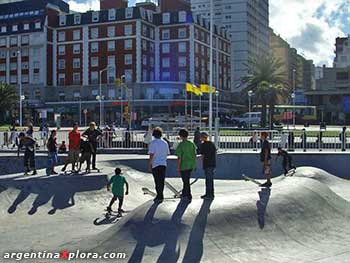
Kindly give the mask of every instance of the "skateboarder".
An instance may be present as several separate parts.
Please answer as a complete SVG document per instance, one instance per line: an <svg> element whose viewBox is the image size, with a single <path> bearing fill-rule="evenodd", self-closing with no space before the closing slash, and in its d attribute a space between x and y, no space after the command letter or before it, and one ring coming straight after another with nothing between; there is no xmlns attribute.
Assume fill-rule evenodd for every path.
<svg viewBox="0 0 350 263"><path fill-rule="evenodd" d="M93 146L92 145L88 140L89 139L85 137L87 136L83 136L81 140L80 145L81 155L79 161L79 165L78 172L82 171L81 170L82 165L86 160L87 165L86 168L86 172L88 173L90 172L91 156L94 150Z"/></svg>
<svg viewBox="0 0 350 263"><path fill-rule="evenodd" d="M124 197L124 183L126 186L126 190L125 195L128 195L129 190L129 186L124 176L122 176L122 172L120 168L116 168L115 170L115 174L110 180L107 185L107 190L109 191L111 190L110 188L112 184L112 191L113 196L108 207L107 208L107 212L110 213L112 212L112 206L117 199L119 200L118 213L120 214L125 211L122 208Z"/></svg>
<svg viewBox="0 0 350 263"><path fill-rule="evenodd" d="M82 134L88 136L88 140L91 144L93 148L92 157L92 168L93 170L97 170L96 165L96 160L97 144L97 140L102 134L102 132L98 129L96 129L96 125L95 122L91 122L89 125L89 129L88 129Z"/></svg>
<svg viewBox="0 0 350 263"><path fill-rule="evenodd" d="M54 169L58 161L57 146L56 137L57 133L56 130L52 130L47 144L48 154L48 166L46 170L46 174L49 176L50 175L54 175L58 174Z"/></svg>
<svg viewBox="0 0 350 263"><path fill-rule="evenodd" d="M201 139L202 143L200 146L201 150L200 151L202 155L202 163L205 175L206 181L206 191L205 195L201 196L202 199L213 199L214 197L214 179L216 164L216 148L214 143L210 141L209 140L209 136L207 133L203 132L201 134Z"/></svg>
<svg viewBox="0 0 350 263"><path fill-rule="evenodd" d="M178 134L182 140L176 149L176 154L178 158L177 163L177 169L181 176L183 182L182 199L185 201L191 202L192 198L190 186L190 179L192 171L196 169L196 147L193 142L189 141L188 138L189 132L185 129L181 129Z"/></svg>
<svg viewBox="0 0 350 263"><path fill-rule="evenodd" d="M341 133L340 132L339 137L341 144L341 149L342 151L346 151L346 129L348 128L344 127L343 126Z"/></svg>
<svg viewBox="0 0 350 263"><path fill-rule="evenodd" d="M262 132L261 135L261 141L262 139L261 148L260 159L262 163L263 168L263 172L267 180L264 184L261 185L261 187L270 187L272 186L271 179L271 161L270 163L271 157L271 147L269 141L267 140L268 134L267 132Z"/></svg>
<svg viewBox="0 0 350 263"><path fill-rule="evenodd" d="M19 141L17 155L19 158L19 152L22 147L25 147L24 158L25 176L26 174L27 176L30 171L30 169L34 169L32 175L36 175L37 173L35 166L35 148L36 142L32 137L28 136L26 136L24 132L21 132L18 137Z"/></svg>
<svg viewBox="0 0 350 263"><path fill-rule="evenodd" d="M293 169L297 169L296 168L292 163L292 156L288 154L288 152L284 150L280 147L278 147L278 152L277 156L279 157L280 155L283 159L282 162L282 166L284 171L284 175L287 175L289 170Z"/></svg>
<svg viewBox="0 0 350 263"><path fill-rule="evenodd" d="M62 169L63 173L65 171L68 164L71 163L72 165L72 172L75 172L75 166L79 161L80 147L80 143L81 137L80 133L78 129L79 127L77 123L76 122L73 126L73 130L69 132L69 148L68 157L63 168Z"/></svg>
<svg viewBox="0 0 350 263"><path fill-rule="evenodd" d="M167 163L167 157L170 153L168 143L162 139L162 129L158 127L153 130L152 136L155 138L150 144L149 149L148 155L149 153L149 170L152 171L153 177L154 177L155 187L157 195L154 201L157 202L162 202L164 198L163 194Z"/></svg>

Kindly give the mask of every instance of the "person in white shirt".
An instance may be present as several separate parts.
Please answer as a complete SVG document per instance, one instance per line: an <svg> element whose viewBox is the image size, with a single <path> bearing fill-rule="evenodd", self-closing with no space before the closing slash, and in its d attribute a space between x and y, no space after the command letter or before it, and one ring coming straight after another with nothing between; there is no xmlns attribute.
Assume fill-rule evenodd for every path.
<svg viewBox="0 0 350 263"><path fill-rule="evenodd" d="M148 155L149 153L149 164L148 162L149 169L152 173L154 178L155 184L155 188L157 195L154 201L157 202L162 202L164 198L163 194L167 163L167 157L170 153L168 143L162 139L162 133L163 133L161 128L158 127L153 130L152 136L155 138L150 144L149 149Z"/></svg>

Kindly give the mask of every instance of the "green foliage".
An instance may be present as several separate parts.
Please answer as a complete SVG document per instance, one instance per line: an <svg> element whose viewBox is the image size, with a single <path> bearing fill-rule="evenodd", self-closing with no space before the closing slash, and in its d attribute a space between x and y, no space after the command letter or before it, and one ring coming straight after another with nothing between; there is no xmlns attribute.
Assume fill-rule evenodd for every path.
<svg viewBox="0 0 350 263"><path fill-rule="evenodd" d="M9 85L4 83L0 83L0 123L4 123L9 116L16 107L17 104L16 104L19 99L17 91L15 87Z"/></svg>

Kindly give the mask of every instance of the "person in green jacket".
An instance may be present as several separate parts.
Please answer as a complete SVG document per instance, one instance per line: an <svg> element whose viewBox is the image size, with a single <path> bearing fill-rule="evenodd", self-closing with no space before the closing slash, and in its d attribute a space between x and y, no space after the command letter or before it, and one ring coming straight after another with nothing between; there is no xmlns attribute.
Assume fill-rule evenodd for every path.
<svg viewBox="0 0 350 263"><path fill-rule="evenodd" d="M112 206L117 199L119 199L119 204L118 213L121 213L125 211L122 208L124 197L124 183L126 186L126 190L125 195L128 195L129 190L129 186L124 176L121 176L122 172L120 168L116 168L115 170L115 174L110 180L107 185L107 190L110 191L110 187L112 184L112 190L113 196L108 207L107 208L107 212L110 213L112 212Z"/></svg>
<svg viewBox="0 0 350 263"><path fill-rule="evenodd" d="M177 161L177 169L181 176L183 183L182 200L186 201L191 202L192 198L190 186L190 180L192 171L196 169L196 147L193 142L189 141L188 138L189 132L185 129L181 129L178 134L182 141L178 146L176 150L176 154L178 158Z"/></svg>

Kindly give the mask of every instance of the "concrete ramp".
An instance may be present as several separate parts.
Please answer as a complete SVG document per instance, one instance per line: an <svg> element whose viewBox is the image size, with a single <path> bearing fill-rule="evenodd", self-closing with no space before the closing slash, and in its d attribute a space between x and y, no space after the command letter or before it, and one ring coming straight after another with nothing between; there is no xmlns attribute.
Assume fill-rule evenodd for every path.
<svg viewBox="0 0 350 263"><path fill-rule="evenodd" d="M169 199L158 205L148 202L131 212L118 223L107 230L95 236L69 245L81 249L103 252L110 251L123 252L127 254L128 262L183 262L187 263L204 262L339 262L350 262L350 251L348 247L350 240L350 204L339 194L332 191L326 182L331 182L334 186L337 182L349 186L347 181L336 178L325 180L328 175L321 171L313 170L314 176L304 174L303 169L295 177L279 178L274 184L271 190L266 189L260 190L255 185L231 194L219 195L213 202L196 199L190 204L183 203L176 200Z"/></svg>

